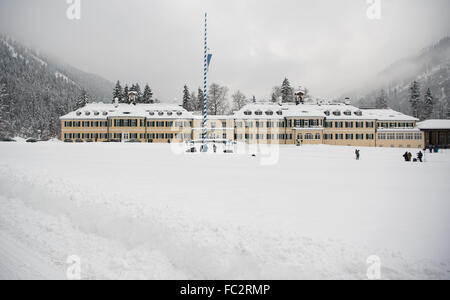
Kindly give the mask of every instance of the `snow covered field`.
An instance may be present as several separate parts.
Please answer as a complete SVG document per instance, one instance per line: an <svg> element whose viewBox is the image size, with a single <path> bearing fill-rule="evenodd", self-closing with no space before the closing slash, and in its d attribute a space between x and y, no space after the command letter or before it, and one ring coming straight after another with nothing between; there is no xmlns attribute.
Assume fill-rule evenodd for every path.
<svg viewBox="0 0 450 300"><path fill-rule="evenodd" d="M74 254L81 259L81 278L86 279L269 279L366 279L367 257L376 254L381 260L381 279L450 278L450 151L425 155L426 163L405 163L402 157L404 149L361 148L361 161L354 160L354 148L327 146L281 146L272 164L265 164L260 154L199 154L176 153L176 145L99 143L95 144L66 144L58 142L26 143L0 143L0 278L66 278L67 258Z"/></svg>

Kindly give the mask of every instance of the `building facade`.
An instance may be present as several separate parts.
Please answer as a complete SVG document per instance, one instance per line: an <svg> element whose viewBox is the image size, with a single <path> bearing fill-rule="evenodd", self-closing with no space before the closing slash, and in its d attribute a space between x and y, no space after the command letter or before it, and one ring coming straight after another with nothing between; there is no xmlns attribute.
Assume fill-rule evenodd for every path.
<svg viewBox="0 0 450 300"><path fill-rule="evenodd" d="M252 144L321 144L354 146L424 148L424 135L416 125L417 119L389 109L362 109L343 103L336 104L249 104L232 115L208 116L207 125L207 140L218 142L236 142ZM202 140L202 117L187 111L176 105L154 104L114 104L92 103L61 117L61 140L70 142L134 141L138 142L165 143L191 141L196 142Z"/></svg>
<svg viewBox="0 0 450 300"><path fill-rule="evenodd" d="M424 143L426 148L432 147L445 148L450 148L450 120L428 120L418 123L418 126L424 134Z"/></svg>

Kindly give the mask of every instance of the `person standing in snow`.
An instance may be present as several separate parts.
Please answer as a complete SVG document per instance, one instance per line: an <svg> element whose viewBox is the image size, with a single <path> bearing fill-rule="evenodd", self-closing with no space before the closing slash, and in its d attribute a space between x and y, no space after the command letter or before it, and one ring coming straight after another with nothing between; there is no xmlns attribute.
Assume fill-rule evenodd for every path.
<svg viewBox="0 0 450 300"><path fill-rule="evenodd" d="M356 161L357 160L361 159L360 158L360 150L356 149L355 150Z"/></svg>
<svg viewBox="0 0 450 300"><path fill-rule="evenodd" d="M404 160L407 161L408 161L408 152L406 151L403 155Z"/></svg>
<svg viewBox="0 0 450 300"><path fill-rule="evenodd" d="M213 144L213 150L215 154L217 149L217 148L216 144Z"/></svg>
<svg viewBox="0 0 450 300"><path fill-rule="evenodd" d="M407 162L408 160L410 162L412 158L412 156L411 152L408 152L407 156L408 158Z"/></svg>
<svg viewBox="0 0 450 300"><path fill-rule="evenodd" d="M423 155L423 154L420 150L417 154L417 157L420 162L424 162L422 161Z"/></svg>

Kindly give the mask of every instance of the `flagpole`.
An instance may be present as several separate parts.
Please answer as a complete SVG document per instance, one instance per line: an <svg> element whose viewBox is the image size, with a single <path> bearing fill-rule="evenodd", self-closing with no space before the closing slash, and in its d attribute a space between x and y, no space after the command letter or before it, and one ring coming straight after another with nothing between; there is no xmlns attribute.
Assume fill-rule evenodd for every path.
<svg viewBox="0 0 450 300"><path fill-rule="evenodd" d="M204 98L203 109L203 122L202 126L203 132L202 131L203 145L203 152L207 152L207 141L206 143L207 135L207 75L208 71L207 62L207 55L208 57L207 50L207 13L205 13L204 28L204 65L203 80L204 78L203 84L204 82L203 91Z"/></svg>

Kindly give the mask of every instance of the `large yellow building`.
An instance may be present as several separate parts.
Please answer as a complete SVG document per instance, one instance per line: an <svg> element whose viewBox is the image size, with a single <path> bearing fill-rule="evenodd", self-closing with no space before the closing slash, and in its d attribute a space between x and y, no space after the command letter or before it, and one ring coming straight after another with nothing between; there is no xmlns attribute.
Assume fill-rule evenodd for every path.
<svg viewBox="0 0 450 300"><path fill-rule="evenodd" d="M322 144L356 146L391 147L420 148L424 147L424 135L416 126L417 119L389 109L362 109L343 103L335 104L249 104L232 115L208 116L207 125L207 139L218 142L233 141L252 144ZM61 140L68 142L137 141L141 142L168 143L173 142L198 141L202 140L202 117L175 105L157 104L116 104L90 103L84 107L61 117Z"/></svg>

